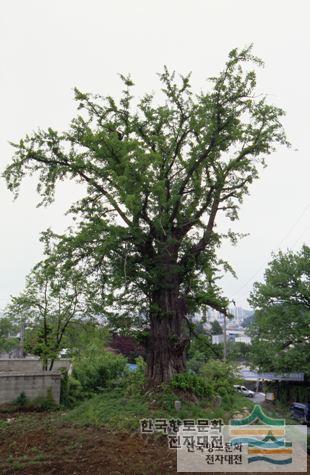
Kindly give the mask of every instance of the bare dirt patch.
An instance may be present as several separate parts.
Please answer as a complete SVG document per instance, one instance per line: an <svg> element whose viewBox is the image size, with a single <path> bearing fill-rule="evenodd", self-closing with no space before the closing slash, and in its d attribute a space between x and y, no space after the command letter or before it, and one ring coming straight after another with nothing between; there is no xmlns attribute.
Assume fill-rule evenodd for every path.
<svg viewBox="0 0 310 475"><path fill-rule="evenodd" d="M120 433L112 432L103 427L82 427L67 423L59 413L37 413L13 413L0 416L0 475L45 475L49 474L66 475L167 475L177 475L176 466L176 453L168 449L165 438L143 437L137 433Z"/></svg>
<svg viewBox="0 0 310 475"><path fill-rule="evenodd" d="M15 418L16 414L10 414L7 419L9 420L5 428L0 428L0 475L21 474L25 475L42 474L109 474L113 475L124 474L132 475L153 474L176 474L176 454L167 449L165 440L149 438L142 438L138 433L112 433L104 428L78 427L65 423L61 423L55 415L29 414Z"/></svg>

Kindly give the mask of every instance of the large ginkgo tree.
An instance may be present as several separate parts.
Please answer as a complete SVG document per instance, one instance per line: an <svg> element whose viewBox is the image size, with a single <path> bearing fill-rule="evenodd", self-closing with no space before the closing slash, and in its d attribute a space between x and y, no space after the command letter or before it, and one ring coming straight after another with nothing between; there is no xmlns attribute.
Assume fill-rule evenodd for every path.
<svg viewBox="0 0 310 475"><path fill-rule="evenodd" d="M57 182L65 180L73 180L84 185L85 197L71 207L76 223L66 235L54 237L55 252L61 265L75 266L89 276L96 275L99 283L101 308L108 316L115 309L124 320L137 326L137 314L144 322L146 333L147 374L150 385L171 380L174 374L184 371L186 350L189 340L186 324L188 315L204 304L225 312L228 304L216 285L216 277L221 265L216 251L223 237L216 226L219 215L224 214L231 220L237 219L239 206L251 183L258 175L258 169L277 144L287 144L281 123L282 110L269 104L264 96L257 93L255 68L262 64L248 49L231 51L224 69L209 81L209 90L196 94L192 92L189 75L178 78L166 68L159 76L161 87L158 96L147 94L140 99L133 98L133 83L129 77L121 76L125 87L119 99L90 95L76 90L75 97L80 111L66 132L39 130L15 144L15 157L4 173L9 189L16 193L24 175L38 175L38 192L44 205L52 202ZM238 237L229 230L226 235L234 240Z"/></svg>

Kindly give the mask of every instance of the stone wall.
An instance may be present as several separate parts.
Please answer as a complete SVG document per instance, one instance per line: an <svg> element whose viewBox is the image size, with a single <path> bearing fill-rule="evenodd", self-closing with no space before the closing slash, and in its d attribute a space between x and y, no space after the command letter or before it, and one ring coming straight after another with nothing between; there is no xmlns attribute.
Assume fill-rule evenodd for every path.
<svg viewBox="0 0 310 475"><path fill-rule="evenodd" d="M41 396L47 396L50 389L53 398L56 403L59 403L60 399L60 388L61 376L59 372L48 372L44 371L38 372L19 373L10 371L11 372L4 372L0 373L0 404L11 402L17 398L23 391L27 398L31 400Z"/></svg>
<svg viewBox="0 0 310 475"><path fill-rule="evenodd" d="M42 365L40 359L0 359L0 372L8 372L33 373L42 371ZM71 372L71 361L68 359L62 359L54 361L53 371L56 371L62 368L64 368Z"/></svg>

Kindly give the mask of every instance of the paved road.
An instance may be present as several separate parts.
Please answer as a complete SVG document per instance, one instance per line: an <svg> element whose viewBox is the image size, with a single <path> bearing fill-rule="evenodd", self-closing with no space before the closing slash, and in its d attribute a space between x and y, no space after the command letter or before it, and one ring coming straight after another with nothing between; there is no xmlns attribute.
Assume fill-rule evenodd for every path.
<svg viewBox="0 0 310 475"><path fill-rule="evenodd" d="M253 402L260 404L261 403L265 400L265 393L260 392L256 392L253 398Z"/></svg>

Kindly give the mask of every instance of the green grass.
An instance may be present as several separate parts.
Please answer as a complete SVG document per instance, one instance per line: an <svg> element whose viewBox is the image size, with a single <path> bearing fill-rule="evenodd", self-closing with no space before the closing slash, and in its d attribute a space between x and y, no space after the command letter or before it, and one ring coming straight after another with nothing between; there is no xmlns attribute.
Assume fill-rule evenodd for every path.
<svg viewBox="0 0 310 475"><path fill-rule="evenodd" d="M190 418L194 419L201 418L222 418L226 423L234 414L246 409L250 411L253 403L244 397L237 394L233 395L230 401L223 401L221 407L217 407L209 400L202 399L197 402L190 402L175 394L170 390L164 390L159 393L149 393L145 395L140 394L128 396L121 390L112 390L114 391L105 392L81 403L65 416L68 421L81 425L107 426L110 430L121 431L129 431L139 429L139 420L145 418L164 418L185 419ZM174 402L177 399L182 401L181 411L176 411L174 407Z"/></svg>
<svg viewBox="0 0 310 475"><path fill-rule="evenodd" d="M8 426L8 422L4 420L0 420L0 430L6 428Z"/></svg>
<svg viewBox="0 0 310 475"><path fill-rule="evenodd" d="M128 399L118 391L115 390L110 392L97 395L88 400L85 401L69 412L66 418L71 421L76 422L82 425L93 425L97 426L104 425L108 425L115 429L130 429L135 428L136 422L141 418L145 417L148 412L147 402L137 396L132 396Z"/></svg>

